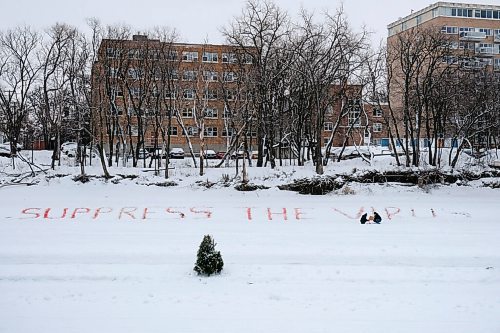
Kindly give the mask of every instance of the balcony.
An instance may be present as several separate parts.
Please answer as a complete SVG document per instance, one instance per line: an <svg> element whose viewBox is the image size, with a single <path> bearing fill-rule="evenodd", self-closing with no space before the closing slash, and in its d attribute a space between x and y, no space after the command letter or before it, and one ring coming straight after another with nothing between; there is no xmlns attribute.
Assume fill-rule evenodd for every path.
<svg viewBox="0 0 500 333"><path fill-rule="evenodd" d="M460 32L460 39L463 40L481 40L486 39L486 33L484 32L466 31L464 32Z"/></svg>
<svg viewBox="0 0 500 333"><path fill-rule="evenodd" d="M474 70L478 69L482 69L489 65L488 64L488 63L483 61L477 60L478 59L474 60L471 59L471 60L461 62L462 68L466 69L470 69Z"/></svg>
<svg viewBox="0 0 500 333"><path fill-rule="evenodd" d="M475 50L476 55L482 56L485 57L490 57L494 56L493 47L477 47Z"/></svg>

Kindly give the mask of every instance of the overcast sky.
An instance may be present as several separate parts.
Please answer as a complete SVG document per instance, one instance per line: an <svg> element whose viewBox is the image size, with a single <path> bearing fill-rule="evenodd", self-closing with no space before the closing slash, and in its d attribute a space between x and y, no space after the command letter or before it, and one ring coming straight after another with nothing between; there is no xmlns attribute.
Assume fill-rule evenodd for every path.
<svg viewBox="0 0 500 333"><path fill-rule="evenodd" d="M98 17L103 24L125 23L131 26L137 31L143 31L157 25L164 25L175 28L179 31L183 42L202 43L206 40L210 43L224 43L219 28L227 25L233 17L240 14L244 5L245 0L121 0L2 0L0 19L0 29L5 30L18 25L27 24L39 29L45 28L57 22L63 22L82 28L86 26L85 19L89 17ZM410 14L412 10L421 9L436 1L422 0L344 0L345 11L354 29L360 29L364 24L372 33L372 42L377 45L379 40L385 38L387 33L386 26L400 17ZM314 11L319 14L326 9L332 12L341 4L341 0L275 0L274 2L288 11L292 18L296 16L302 6L310 11ZM500 0L487 0L486 4L500 5ZM467 2L455 0L454 2Z"/></svg>

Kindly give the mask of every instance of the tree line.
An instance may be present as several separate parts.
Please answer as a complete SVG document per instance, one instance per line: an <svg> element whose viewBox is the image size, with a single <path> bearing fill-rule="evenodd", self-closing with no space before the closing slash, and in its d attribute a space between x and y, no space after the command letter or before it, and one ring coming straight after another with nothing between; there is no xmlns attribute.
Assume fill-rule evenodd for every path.
<svg viewBox="0 0 500 333"><path fill-rule="evenodd" d="M353 100L369 102L383 111L383 123L393 147L401 147L403 155L395 154L397 164L420 166L424 163L435 166L446 164L455 166L461 150L480 146L495 146L498 135L499 75L486 67L466 65L474 59L469 49L457 54L454 41L436 29L415 29L399 35L388 44L372 49L367 31L354 32L341 7L334 12L317 16L303 9L297 20L292 20L287 12L270 1L248 0L240 14L221 30L227 45L234 48L223 74L211 73L201 61L196 71L199 75L180 81L182 60L176 52L179 36L177 30L167 27L156 27L145 33L160 43L156 45L146 42L130 51L123 46L133 35L131 27L120 25L103 26L97 19L88 19L89 34L66 24L56 24L43 32L24 26L0 32L0 129L11 143L11 153L15 155L18 142L40 137L52 151L52 169L60 160L60 144L69 139L77 141L80 147L96 147L105 176L109 176L107 167L131 157L134 167L139 163L138 152L145 147L146 133L153 133L154 147L166 153L170 148L172 124L179 125L189 147L193 161L203 175L205 165L203 154L196 160L190 137L197 136L203 153L205 148L206 118L210 116L208 101L215 96L224 100L224 126L228 153L241 148L247 154L243 166L253 163L247 151L256 146L258 167L282 163L285 148L300 166L311 159L318 174L322 174L335 138L355 135L357 128L365 136L370 136L372 131L364 108L346 123L348 128L341 133L340 129L352 114ZM444 138L451 138L458 146L451 150L447 159L442 159L440 147ZM326 143L322 137L326 118L334 123ZM196 126L187 128L181 112L190 113ZM99 47L104 39L111 53L99 57ZM209 80L218 81L217 91L210 91ZM77 155L84 174L85 153ZM152 159L148 162L159 170L161 159ZM189 92L191 103L188 109L184 100ZM134 98L123 98L120 106L115 100L126 95ZM421 159L423 149L427 152L427 161ZM341 106L332 114L332 104ZM191 93L184 81L190 81ZM95 67L98 57L102 66Z"/></svg>

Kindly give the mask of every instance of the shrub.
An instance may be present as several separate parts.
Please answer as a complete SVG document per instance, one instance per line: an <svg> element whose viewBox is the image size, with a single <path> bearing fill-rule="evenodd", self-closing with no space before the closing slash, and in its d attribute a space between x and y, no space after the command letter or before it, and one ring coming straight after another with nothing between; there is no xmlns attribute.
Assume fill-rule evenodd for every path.
<svg viewBox="0 0 500 333"><path fill-rule="evenodd" d="M209 276L213 274L217 274L221 272L224 264L221 256L220 252L215 250L215 246L216 244L210 235L205 235L202 241L198 250L196 263L194 269L199 275L204 275Z"/></svg>

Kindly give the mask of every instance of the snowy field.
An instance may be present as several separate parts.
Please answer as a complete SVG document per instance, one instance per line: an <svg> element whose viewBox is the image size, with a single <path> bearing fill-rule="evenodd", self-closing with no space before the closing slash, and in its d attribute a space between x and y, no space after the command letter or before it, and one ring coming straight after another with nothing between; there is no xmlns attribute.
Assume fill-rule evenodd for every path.
<svg viewBox="0 0 500 333"><path fill-rule="evenodd" d="M451 185L425 189L387 184L351 184L352 194L333 193L323 196L306 196L277 189L274 185L312 174L312 167L284 166L276 170L249 168L251 182L271 186L268 190L243 192L217 184L207 189L203 184L220 181L224 174L234 175L234 169L208 169L205 176L196 176L198 171L185 167L185 159L171 173L177 187L146 186L162 180L140 169L130 170L111 168L111 174L136 173L139 178L122 180L115 184L94 178L87 184L75 183L68 174L78 174L79 168L70 167L67 161L50 174L61 174L57 177L37 176L37 186L0 186L0 332L233 332L315 332L500 333L500 224L499 215L500 191L481 186L481 179L464 186ZM223 274L207 278L197 276L193 269L198 247L204 234L212 234L225 262ZM360 213L377 210L384 218L381 225L359 223ZM327 166L327 174L351 170L359 160ZM1 177L13 171L4 157L0 162ZM88 174L101 175L99 168L89 167ZM27 171L20 163L15 172ZM389 164L381 160L374 168Z"/></svg>

